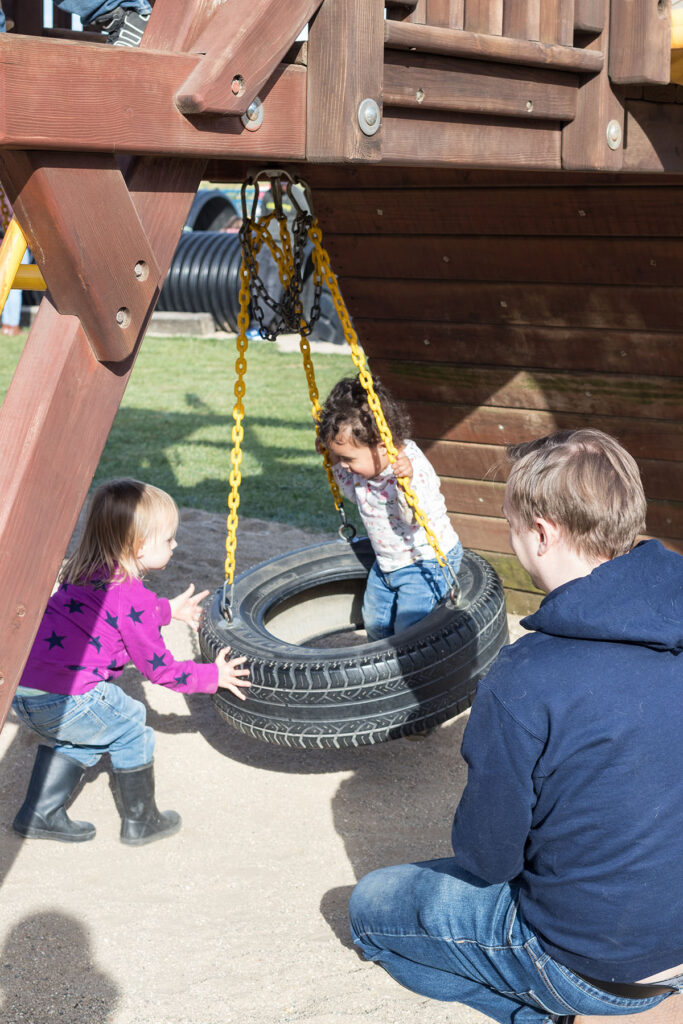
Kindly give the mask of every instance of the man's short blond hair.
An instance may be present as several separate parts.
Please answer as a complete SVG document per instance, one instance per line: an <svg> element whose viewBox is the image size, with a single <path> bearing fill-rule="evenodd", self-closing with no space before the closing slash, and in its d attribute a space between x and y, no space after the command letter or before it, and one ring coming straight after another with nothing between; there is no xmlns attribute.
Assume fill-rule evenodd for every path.
<svg viewBox="0 0 683 1024"><path fill-rule="evenodd" d="M611 559L632 549L638 535L645 530L646 502L638 467L634 459L614 437L595 429L578 429L558 432L528 443L508 446L507 457L512 464L506 490L506 502L512 515L524 526L531 528L536 518L545 519L562 528L573 547L588 558Z"/></svg>

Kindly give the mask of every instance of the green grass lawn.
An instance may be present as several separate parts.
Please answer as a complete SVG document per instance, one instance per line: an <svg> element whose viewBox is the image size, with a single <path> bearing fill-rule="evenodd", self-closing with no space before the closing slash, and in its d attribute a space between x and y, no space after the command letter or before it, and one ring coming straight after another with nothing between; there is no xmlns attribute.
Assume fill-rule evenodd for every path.
<svg viewBox="0 0 683 1024"><path fill-rule="evenodd" d="M95 475L94 484L115 476L129 475L152 483L170 492L179 505L223 513L227 511L236 350L234 336L216 338L146 338ZM306 378L299 353L281 354L271 342L250 341L247 357L246 389L240 515L281 522L319 531L335 530L339 523L320 458L316 452ZM349 356L343 349L340 353L313 355L321 401L338 378L356 372ZM4 396L25 339L25 334L16 339L3 338L0 347L0 390Z"/></svg>

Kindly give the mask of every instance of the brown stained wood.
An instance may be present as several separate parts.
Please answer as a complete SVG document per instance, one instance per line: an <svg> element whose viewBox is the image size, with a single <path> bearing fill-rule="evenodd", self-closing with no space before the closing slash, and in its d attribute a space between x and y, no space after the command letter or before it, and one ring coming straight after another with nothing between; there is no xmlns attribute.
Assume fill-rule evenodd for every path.
<svg viewBox="0 0 683 1024"><path fill-rule="evenodd" d="M415 110L430 109L476 113L505 117L569 121L575 116L577 85L576 76L538 69L528 69L432 56L415 57L388 50L384 68L383 99L385 106L398 106Z"/></svg>
<svg viewBox="0 0 683 1024"><path fill-rule="evenodd" d="M475 550L484 548L497 552L510 553L508 524L504 519L459 513L450 513L449 517L464 546Z"/></svg>
<svg viewBox="0 0 683 1024"><path fill-rule="evenodd" d="M14 5L11 15L15 23L14 34L20 34L39 35L42 29L43 23L43 4L42 0L17 0Z"/></svg>
<svg viewBox="0 0 683 1024"><path fill-rule="evenodd" d="M660 105L648 102L629 101L627 105L627 122L628 144L625 154L625 170L634 171L654 169L672 172L683 170L683 152L679 143L680 134L683 129L683 105Z"/></svg>
<svg viewBox="0 0 683 1024"><path fill-rule="evenodd" d="M441 482L441 490L445 500L447 509L450 513L496 517L502 517L501 510L504 498L505 484L501 482L497 482L447 477L442 477Z"/></svg>
<svg viewBox="0 0 683 1024"><path fill-rule="evenodd" d="M352 275L357 277L430 279L438 281L493 281L541 283L677 286L682 285L680 264L683 259L683 243L677 239L591 238L582 239L545 236L522 238L508 236L494 237L468 236L338 235L325 232L325 241L335 272L341 276Z"/></svg>
<svg viewBox="0 0 683 1024"><path fill-rule="evenodd" d="M427 0L417 0L412 9L408 13L405 20L415 23L424 24L426 20L426 8Z"/></svg>
<svg viewBox="0 0 683 1024"><path fill-rule="evenodd" d="M384 282L380 300L375 281L348 277L343 283L344 296L352 315L369 319L414 319L418 316L425 321L442 321L456 318L460 322L500 324L542 324L559 327L631 330L676 331L679 324L680 292L679 288L593 286L589 289L550 284L531 287L522 284L393 280Z"/></svg>
<svg viewBox="0 0 683 1024"><path fill-rule="evenodd" d="M414 439L425 453L440 476L500 483L506 481L509 469L505 456L505 447L500 445L487 445L441 440L434 440L415 435ZM683 460L669 461L652 458L637 458L646 494L649 500L659 499L665 502L683 502Z"/></svg>
<svg viewBox="0 0 683 1024"><path fill-rule="evenodd" d="M549 43L556 43L567 46L572 46L573 42L574 22L574 0L540 0L539 37L541 41Z"/></svg>
<svg viewBox="0 0 683 1024"><path fill-rule="evenodd" d="M326 0L309 27L308 54L306 157L310 160L335 161L379 160L382 154L384 125L373 135L364 134L359 125L359 108L362 101L369 99L377 104L381 115L381 96L384 22L382 5L361 0Z"/></svg>
<svg viewBox="0 0 683 1024"><path fill-rule="evenodd" d="M479 364L573 371L595 371L603 373L683 376L683 358L680 333L629 332L613 330L553 328L542 325L494 325L484 324L424 322L414 320L380 321L354 317L354 326L364 346L370 349L374 356L458 364Z"/></svg>
<svg viewBox="0 0 683 1024"><path fill-rule="evenodd" d="M500 445L532 440L558 430L575 429L579 426L591 426L617 437L639 462L655 453L665 464L672 463L681 469L681 452L683 448L683 423L675 421L643 419L636 417L576 414L573 410L550 411L534 409L517 409L460 404L452 399L444 403L429 399L419 400L414 398L407 387L398 397L405 403L413 421L413 432L416 437L456 441L469 444ZM373 368L376 361L371 357Z"/></svg>
<svg viewBox="0 0 683 1024"><path fill-rule="evenodd" d="M302 159L305 151L306 68L282 65L262 93L265 120L257 132L246 131L239 118L215 116L187 118L178 111L172 98L199 58L192 55L13 36L0 35L0 69L5 97L0 116L0 145L20 149L47 149L207 157L211 156L256 157L276 155L280 159ZM25 67L30 66L32 89L26 89Z"/></svg>
<svg viewBox="0 0 683 1024"><path fill-rule="evenodd" d="M540 40L540 8L541 0L525 0L527 2L505 3L503 14L503 35L516 38L531 40Z"/></svg>
<svg viewBox="0 0 683 1024"><path fill-rule="evenodd" d="M430 25L455 29L462 29L464 25L464 12L465 0L426 0L426 23Z"/></svg>
<svg viewBox="0 0 683 1024"><path fill-rule="evenodd" d="M280 0L234 0L229 4L216 7L204 30L196 38L193 49L204 56L180 87L175 98L178 109L185 114L244 114L278 66L289 48L320 5L321 0L288 0L286 18L277 12L281 9Z"/></svg>
<svg viewBox="0 0 683 1024"><path fill-rule="evenodd" d="M382 157L385 162L400 164L408 162L434 166L440 165L490 167L526 167L530 169L551 169L560 167L560 134L556 125L548 122L523 122L511 119L502 120L465 114L452 115L431 111L420 111L415 114L395 108L387 108L384 113Z"/></svg>
<svg viewBox="0 0 683 1024"><path fill-rule="evenodd" d="M386 48L464 57L474 59L552 68L579 73L596 73L604 66L604 56L598 49L584 49L500 36L493 36L430 26L422 26L390 21L385 23L385 44Z"/></svg>
<svg viewBox="0 0 683 1024"><path fill-rule="evenodd" d="M474 366L457 367L447 364L423 364L376 358L371 358L373 370L400 399L410 393L414 400L473 404L532 410L571 412L578 418L597 415L620 416L629 415L645 420L656 419L679 423L683 421L683 378L672 380L649 377L616 378L604 375L520 370L516 371Z"/></svg>
<svg viewBox="0 0 683 1024"><path fill-rule="evenodd" d="M669 84L671 75L671 12L669 3L659 3L655 0L611 0L611 14L609 60L609 75L613 83L642 83Z"/></svg>
<svg viewBox="0 0 683 1024"><path fill-rule="evenodd" d="M128 358L141 336L160 290L161 272L114 158L106 155L77 155L35 151L28 153L6 151L0 155L0 173L6 192L47 285L54 305L61 314L78 316L97 359L116 362Z"/></svg>
<svg viewBox="0 0 683 1024"><path fill-rule="evenodd" d="M156 0L140 45L140 49L161 49L168 52L175 51L187 52L194 49L194 44L197 37L211 20L215 6L214 0L194 0L190 3L185 0Z"/></svg>
<svg viewBox="0 0 683 1024"><path fill-rule="evenodd" d="M604 27L605 19L605 15L604 6L601 0L575 0L574 11L574 26L576 31L594 34L601 32Z"/></svg>
<svg viewBox="0 0 683 1024"><path fill-rule="evenodd" d="M0 487L4 496L0 509L0 627L3 637L0 672L5 682L0 690L0 723L4 720L63 555L131 371L133 358L121 367L96 361L77 318L59 315L47 298L43 300L0 414ZM166 271L203 172L203 162L165 160L161 162L141 160L130 172L129 184L135 205L160 265Z"/></svg>
<svg viewBox="0 0 683 1024"><path fill-rule="evenodd" d="M416 191L408 188L317 188L314 194L316 210L324 232L343 229L346 234L457 235L493 235L537 236L676 237L683 235L683 189L680 184L660 188L627 186L606 188L597 186L557 188L547 186L508 188L475 187L465 193L455 188L430 189L426 181L424 188ZM683 108L670 108L678 115L679 131L683 131ZM675 126L672 121L672 149L675 143Z"/></svg>
<svg viewBox="0 0 683 1024"><path fill-rule="evenodd" d="M496 35L501 35L503 28L503 0L465 0L464 27L469 32Z"/></svg>
<svg viewBox="0 0 683 1024"><path fill-rule="evenodd" d="M579 89L576 118L562 129L562 167L568 169L621 170L624 160L624 129L625 115L622 103L612 90L606 63L599 73L584 80ZM609 49L609 10L610 0L603 0L604 27L601 33L590 39L585 48L584 53L607 53ZM608 138L616 132L616 143L612 149L608 144Z"/></svg>

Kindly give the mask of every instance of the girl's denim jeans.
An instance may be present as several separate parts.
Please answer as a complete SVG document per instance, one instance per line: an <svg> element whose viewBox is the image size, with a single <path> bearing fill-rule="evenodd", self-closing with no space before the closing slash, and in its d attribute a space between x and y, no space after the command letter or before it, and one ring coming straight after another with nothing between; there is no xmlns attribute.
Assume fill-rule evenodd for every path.
<svg viewBox="0 0 683 1024"><path fill-rule="evenodd" d="M154 731L145 725L146 710L143 704L130 697L116 684L102 682L85 694L75 695L46 694L34 696L15 696L12 706L16 713L31 729L42 737L53 740L55 750L86 767L96 764L104 753L109 753L113 770L126 770L147 765L152 760L155 743Z"/></svg>
<svg viewBox="0 0 683 1024"><path fill-rule="evenodd" d="M622 1015L649 1009L668 997L664 994L647 999L626 999L597 989L546 954L518 909L516 889L508 883L489 885L457 867L452 858L379 869L364 877L353 891L350 902L351 934L367 959L377 961L402 985L426 997L464 1003L503 1024L549 1024L562 1015ZM683 975L662 983L683 991Z"/></svg>
<svg viewBox="0 0 683 1024"><path fill-rule="evenodd" d="M405 629L424 618L449 591L450 585L437 559L419 561L388 573L381 572L376 560L369 571L362 609L363 622L370 640L377 640L390 636ZM463 545L459 542L447 554L446 559L453 573L457 573L463 556Z"/></svg>

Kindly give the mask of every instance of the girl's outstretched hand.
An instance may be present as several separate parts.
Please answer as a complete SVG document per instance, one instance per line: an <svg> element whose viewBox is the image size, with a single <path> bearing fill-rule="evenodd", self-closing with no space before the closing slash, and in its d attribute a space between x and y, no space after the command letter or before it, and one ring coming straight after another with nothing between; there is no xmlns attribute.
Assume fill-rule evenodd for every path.
<svg viewBox="0 0 683 1024"><path fill-rule="evenodd" d="M240 667L247 659L245 655L228 660L227 656L231 649L228 645L220 651L215 659L218 667L218 688L226 688L241 700L246 700L246 695L239 689L251 686L249 679L249 669Z"/></svg>
<svg viewBox="0 0 683 1024"><path fill-rule="evenodd" d="M194 594L194 584L190 584L188 588L182 593L169 601L171 608L172 618L185 622L189 625L196 631L198 626L201 615L200 602L209 594L209 590L205 590L197 594Z"/></svg>

